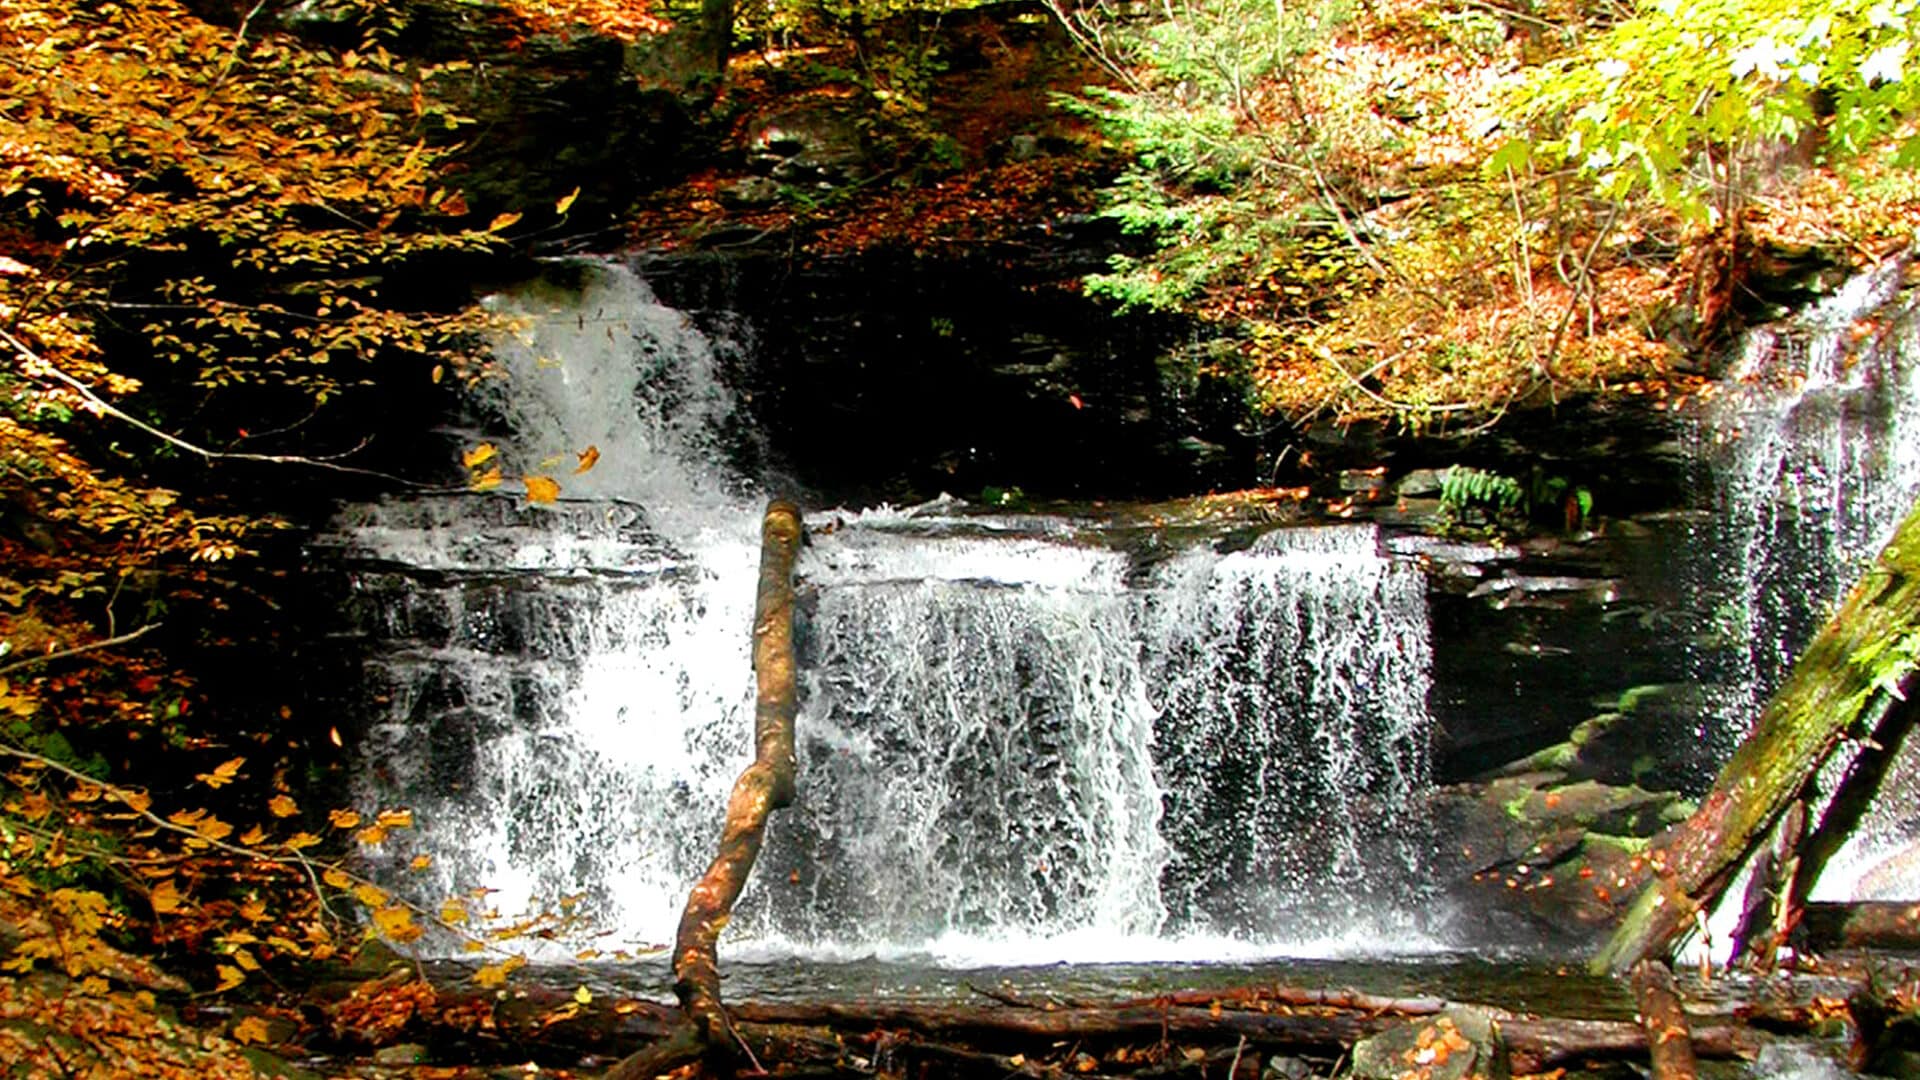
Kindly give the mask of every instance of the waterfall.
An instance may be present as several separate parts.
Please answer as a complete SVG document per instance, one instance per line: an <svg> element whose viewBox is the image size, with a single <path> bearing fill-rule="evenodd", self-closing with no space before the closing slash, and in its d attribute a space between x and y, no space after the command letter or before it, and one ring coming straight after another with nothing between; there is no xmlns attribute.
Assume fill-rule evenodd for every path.
<svg viewBox="0 0 1920 1080"><path fill-rule="evenodd" d="M1896 257L1852 278L1838 293L1788 320L1749 332L1729 376L1731 391L1707 408L1700 432L1715 497L1715 523L1704 538L1714 554L1703 562L1724 655L1703 673L1731 690L1719 730L1704 733L1729 752L1804 646L1898 524L1920 487L1920 339L1900 293L1908 262Z"/></svg>
<svg viewBox="0 0 1920 1080"><path fill-rule="evenodd" d="M1420 867L1426 846L1428 635L1421 573L1386 556L1371 526L1272 531L1249 546L1203 542L1156 561L1131 551L1120 532L1065 518L982 517L941 505L814 514L799 566L800 796L771 823L767 844L729 932L729 950L929 956L944 962L1181 958L1336 951L1403 952L1433 948ZM710 857L731 780L751 756L752 695L749 643L759 511L751 483L726 464L739 433L721 354L623 267L598 266L570 297L537 290L494 302L524 322L495 351L504 375L478 393L469 441L492 440L508 473L552 471L563 500L541 508L498 495L412 497L346 509L317 548L351 583L343 618L362 670L356 801L414 808L418 828L393 835L373 859L384 878L428 901L481 889L504 916L543 904L581 916L558 940L605 950L669 941L686 889ZM577 476L564 468L591 445L600 464Z"/></svg>
<svg viewBox="0 0 1920 1080"><path fill-rule="evenodd" d="M1166 822L1181 854L1169 872L1174 910L1223 932L1247 927L1278 934L1285 925L1332 919L1367 926L1354 910L1401 914L1418 908L1422 797L1430 779L1426 696L1430 663L1423 575L1415 566L1380 558L1378 536L1371 527L1318 527L1267 533L1253 549L1223 556L1192 550L1170 563L1144 597L1149 679L1161 705L1155 752L1168 787Z"/></svg>
<svg viewBox="0 0 1920 1080"><path fill-rule="evenodd" d="M1706 409L1700 430L1715 500L1714 524L1703 531L1703 591L1715 625L1697 666L1702 678L1720 685L1718 714L1704 720L1701 734L1714 751L1710 765L1725 759L1786 675L1794 659L1844 597L1920 493L1920 326L1904 287L1911 256L1890 258L1851 279L1838 293L1787 320L1749 332L1730 374L1733 390ZM1879 801L1813 890L1815 899L1920 897L1920 812L1915 812L1920 747L1912 738L1884 783ZM1830 769L1822 784L1830 791L1839 771Z"/></svg>

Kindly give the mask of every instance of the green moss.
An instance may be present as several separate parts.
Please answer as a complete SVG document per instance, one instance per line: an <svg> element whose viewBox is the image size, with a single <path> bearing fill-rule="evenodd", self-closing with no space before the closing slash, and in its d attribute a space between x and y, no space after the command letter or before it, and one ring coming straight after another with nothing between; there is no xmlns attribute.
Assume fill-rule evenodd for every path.
<svg viewBox="0 0 1920 1080"><path fill-rule="evenodd" d="M1610 847L1629 855L1642 854L1647 851L1650 845L1650 839L1645 837L1627 836L1596 832L1588 832L1585 837L1585 845Z"/></svg>
<svg viewBox="0 0 1920 1080"><path fill-rule="evenodd" d="M1683 799L1674 799L1662 808L1660 815L1660 819L1663 824L1671 824L1686 820L1692 816L1697 809L1697 803L1691 800Z"/></svg>

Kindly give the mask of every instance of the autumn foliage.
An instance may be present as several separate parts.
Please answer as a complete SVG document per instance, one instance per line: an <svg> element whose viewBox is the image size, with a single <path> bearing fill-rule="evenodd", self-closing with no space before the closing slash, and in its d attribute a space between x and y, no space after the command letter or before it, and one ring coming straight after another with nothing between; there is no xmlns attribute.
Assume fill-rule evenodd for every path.
<svg viewBox="0 0 1920 1080"><path fill-rule="evenodd" d="M329 959L372 937L407 943L433 925L472 934L484 912L457 897L428 911L402 902L352 871L351 855L412 822L403 808L371 814L301 803L299 746L328 729L295 734L304 716L205 717L206 698L171 658L224 609L256 601L227 566L269 542L282 524L222 498L219 476L351 474L359 444L329 418L336 402L384 382L473 379L487 317L431 269L497 257L520 212L475 216L448 170L469 122L430 90L461 62L426 63L394 52L416 4L354 0L321 43L265 2L229 13L175 1L0 0L0 647L0 1070L12 1075L252 1075L235 1045L268 1037L258 1017L235 1020L223 1039L176 1023L157 1005L181 994L244 990L269 965ZM525 32L649 34L665 26L640 3L532 1L490 9Z"/></svg>

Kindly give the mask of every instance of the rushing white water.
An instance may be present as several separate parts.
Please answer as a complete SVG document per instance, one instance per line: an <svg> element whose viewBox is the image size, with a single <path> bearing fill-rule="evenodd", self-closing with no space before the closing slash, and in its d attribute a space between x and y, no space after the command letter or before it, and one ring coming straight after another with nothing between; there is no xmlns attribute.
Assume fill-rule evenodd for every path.
<svg viewBox="0 0 1920 1080"><path fill-rule="evenodd" d="M1148 566L1093 528L1059 520L960 517L938 507L819 516L799 564L800 796L778 816L727 939L732 952L915 955L953 964L1420 951L1432 948L1417 864L1425 839L1427 628L1420 573L1382 556L1371 528L1276 531L1240 552L1201 546ZM419 826L385 845L393 879L431 899L483 886L501 913L560 903L589 922L558 937L607 950L669 940L687 887L709 859L729 784L750 755L752 700L748 646L759 508L721 462L732 410L711 349L625 270L603 268L573 307L536 295L498 304L530 316L480 407L507 474L545 469L561 480L566 502L544 509L497 496L397 500L344 513L330 541L358 592L348 615L366 640L360 803L412 806ZM601 452L594 469L573 477L562 466L591 445ZM400 869L424 853L426 871Z"/></svg>
<svg viewBox="0 0 1920 1080"><path fill-rule="evenodd" d="M1883 544L1920 490L1920 338L1901 290L1909 261L1896 257L1858 275L1833 296L1791 319L1750 332L1731 375L1733 390L1715 402L1702 423L1719 506L1702 570L1720 601L1716 621L1731 649L1707 676L1726 685L1726 708L1715 729L1702 732L1724 752L1731 750L1806 642Z"/></svg>
<svg viewBox="0 0 1920 1080"><path fill-rule="evenodd" d="M1716 643L1704 653L1699 674L1720 686L1717 715L1703 718L1700 734L1711 750L1704 764L1715 767L1744 735L1799 653L1838 604L1920 494L1920 325L1903 287L1911 260L1901 255L1854 277L1835 295L1788 320L1750 332L1732 372L1736 389L1708 410L1702 425L1719 506L1699 559L1707 593L1716 599ZM1918 898L1920 888L1920 740L1908 739L1902 760L1894 764L1872 809L1824 871L1811 894L1815 900ZM1731 901L1713 917L1703 948L1724 960L1739 912ZM1845 771L1836 766L1820 779L1829 795Z"/></svg>

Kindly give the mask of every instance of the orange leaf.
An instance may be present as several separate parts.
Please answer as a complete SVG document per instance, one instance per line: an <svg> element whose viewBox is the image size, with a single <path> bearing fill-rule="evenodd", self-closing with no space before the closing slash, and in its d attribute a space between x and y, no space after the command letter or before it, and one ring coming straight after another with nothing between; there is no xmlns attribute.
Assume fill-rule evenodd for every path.
<svg viewBox="0 0 1920 1080"><path fill-rule="evenodd" d="M496 448L490 443L483 443L462 453L462 461L464 466L471 469L483 464L493 458L496 453Z"/></svg>
<svg viewBox="0 0 1920 1080"><path fill-rule="evenodd" d="M177 910L181 903L181 895L175 883L171 878L161 882L152 889L149 898L155 913L165 913Z"/></svg>
<svg viewBox="0 0 1920 1080"><path fill-rule="evenodd" d="M580 194L580 187L576 186L569 194L559 199L555 205L555 213L564 216Z"/></svg>
<svg viewBox="0 0 1920 1080"><path fill-rule="evenodd" d="M586 450L579 452L577 456L579 463L574 471L576 475L587 472L595 466L600 458L600 452L596 445L590 445Z"/></svg>
<svg viewBox="0 0 1920 1080"><path fill-rule="evenodd" d="M329 820L334 827L342 829L351 829L357 826L362 818L358 813L350 809L336 809L329 812Z"/></svg>
<svg viewBox="0 0 1920 1080"><path fill-rule="evenodd" d="M511 226L519 221L523 215L519 212L507 212L499 215L488 224L487 232L498 232Z"/></svg>
<svg viewBox="0 0 1920 1080"><path fill-rule="evenodd" d="M233 1028L232 1037L237 1041L243 1043L263 1043L269 1040L268 1028L263 1018L256 1016L250 1016L239 1021Z"/></svg>
<svg viewBox="0 0 1920 1080"><path fill-rule="evenodd" d="M268 808L274 816L283 818L292 816L298 813L298 807L294 800L284 794L277 794L269 801Z"/></svg>
<svg viewBox="0 0 1920 1080"><path fill-rule="evenodd" d="M220 764L210 773L197 774L196 779L210 787L216 789L232 782L245 761L245 757L236 757Z"/></svg>
<svg viewBox="0 0 1920 1080"><path fill-rule="evenodd" d="M557 482L545 476L528 476L523 478L529 503L543 504L556 502L561 489Z"/></svg>

